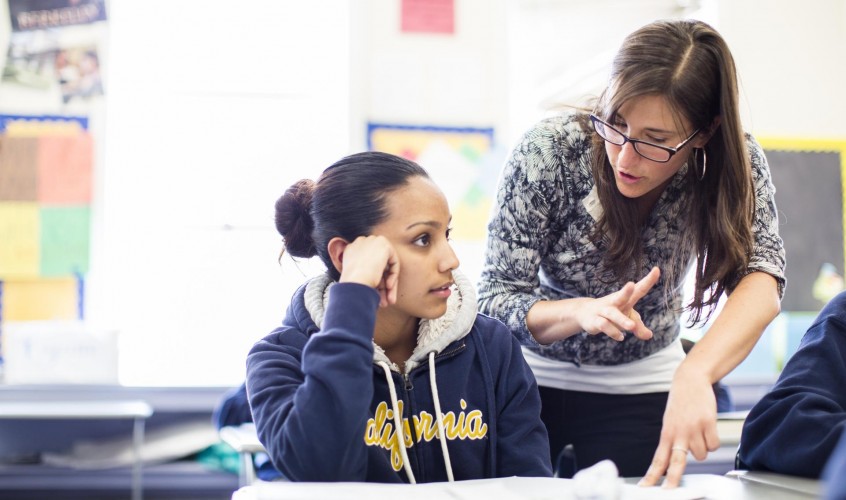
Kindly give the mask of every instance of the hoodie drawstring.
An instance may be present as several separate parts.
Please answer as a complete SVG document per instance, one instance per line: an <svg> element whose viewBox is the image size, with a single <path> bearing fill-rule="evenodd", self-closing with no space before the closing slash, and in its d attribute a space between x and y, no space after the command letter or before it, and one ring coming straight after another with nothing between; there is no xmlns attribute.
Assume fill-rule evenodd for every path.
<svg viewBox="0 0 846 500"><path fill-rule="evenodd" d="M417 484L411 469L406 448L404 429L401 413L398 408L398 403L395 386L393 380L390 367L382 360L377 363L382 367L385 372L390 394L393 413L396 436L400 443L400 452L403 462L403 466L406 473L411 484Z"/></svg>
<svg viewBox="0 0 846 500"><path fill-rule="evenodd" d="M398 401L390 367L383 361L377 362L384 370L390 394L396 432L397 437L400 442L400 452L403 462L403 466L411 484L416 484L416 480L411 470L406 447L403 421L398 406ZM454 482L454 477L445 435L444 423L440 405L435 373L435 351L429 353L430 382L435 410L439 438L442 452L445 463L448 480L450 482Z"/></svg>
<svg viewBox="0 0 846 500"><path fill-rule="evenodd" d="M450 457L448 450L443 421L443 416L441 411L435 373L435 351L429 352L430 384L432 392L441 447L443 456L445 463L448 481L453 482L454 480Z"/></svg>

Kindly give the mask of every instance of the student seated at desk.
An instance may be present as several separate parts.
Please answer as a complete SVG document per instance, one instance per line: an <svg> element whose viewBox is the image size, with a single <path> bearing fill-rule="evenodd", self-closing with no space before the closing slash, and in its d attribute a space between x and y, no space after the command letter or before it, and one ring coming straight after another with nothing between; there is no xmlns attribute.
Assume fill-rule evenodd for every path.
<svg viewBox="0 0 846 500"><path fill-rule="evenodd" d="M818 478L846 426L846 312L846 292L841 292L826 305L802 338L799 348L786 364L775 385L751 410L744 424L738 456L738 468L771 471L786 474Z"/></svg>
<svg viewBox="0 0 846 500"><path fill-rule="evenodd" d="M328 167L316 182L304 179L292 185L276 203L276 226L284 240L284 252L303 259L318 255L329 270L305 283L295 294L282 325L252 348L247 358L247 392L258 435L277 469L288 479L298 481L427 482L513 476L551 476L547 433L540 417L540 400L536 383L517 342L502 323L477 313L475 291L469 280L455 270L460 264L449 242L451 217L445 196L418 164L386 153L370 152L349 156Z"/></svg>

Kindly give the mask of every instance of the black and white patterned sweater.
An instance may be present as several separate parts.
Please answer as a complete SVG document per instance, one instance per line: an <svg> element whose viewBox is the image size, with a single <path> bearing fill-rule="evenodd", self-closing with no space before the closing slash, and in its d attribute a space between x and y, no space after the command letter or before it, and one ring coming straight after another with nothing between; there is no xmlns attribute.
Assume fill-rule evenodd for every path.
<svg viewBox="0 0 846 500"><path fill-rule="evenodd" d="M526 133L504 167L497 192L497 209L489 224L485 261L479 285L479 311L504 321L525 347L547 358L588 365L616 365L641 359L669 345L679 335L684 275L693 258L682 210L687 166L683 166L662 194L643 231L643 270L656 266L664 270L673 259L679 272L673 283L664 283L665 276L636 306L645 323L655 334L651 341L642 341L628 334L623 342L584 332L548 345L538 345L526 327L526 313L538 300L553 300L570 297L599 297L617 291L624 283L601 264L604 249L591 242L589 238L601 209L590 167L592 129L585 114L573 113L542 120ZM747 134L747 147L751 156L756 202L754 226L754 248L747 272L762 271L775 277L783 294L785 258L783 243L779 235L773 183L761 146ZM671 290L669 305L665 297L664 286Z"/></svg>

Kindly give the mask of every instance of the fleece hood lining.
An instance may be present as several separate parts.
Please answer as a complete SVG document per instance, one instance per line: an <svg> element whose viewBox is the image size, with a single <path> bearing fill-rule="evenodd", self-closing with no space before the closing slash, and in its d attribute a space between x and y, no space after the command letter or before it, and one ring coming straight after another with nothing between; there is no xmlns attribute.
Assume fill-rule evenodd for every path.
<svg viewBox="0 0 846 500"><path fill-rule="evenodd" d="M447 300L447 310L441 317L429 320L425 318L419 322L417 345L411 357L405 362L405 372L409 372L425 360L429 352L439 353L453 342L462 338L468 334L474 324L477 312L476 297L474 288L468 279L458 271L453 271L453 279L456 285L454 292ZM319 330L322 326L327 303L329 290L335 283L328 275L324 273L312 279L307 283L304 295L304 306ZM384 362L390 365L394 370L399 371L398 366L389 360L382 349L374 341L374 363Z"/></svg>

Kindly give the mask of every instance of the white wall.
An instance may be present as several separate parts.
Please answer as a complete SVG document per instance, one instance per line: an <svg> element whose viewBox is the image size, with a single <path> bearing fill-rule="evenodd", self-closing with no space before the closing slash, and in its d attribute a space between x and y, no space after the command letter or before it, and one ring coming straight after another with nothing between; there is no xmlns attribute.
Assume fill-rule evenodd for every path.
<svg viewBox="0 0 846 500"><path fill-rule="evenodd" d="M754 0L719 0L719 28L732 49L738 66L746 102L744 108L746 126L755 134L764 137L815 138L846 139L846 122L843 118L846 111L846 64L846 0L769 0L765 2Z"/></svg>
<svg viewBox="0 0 846 500"><path fill-rule="evenodd" d="M402 33L400 29L400 1L363 0L356 3L353 36L360 49L354 56L352 75L354 80L353 105L362 121L451 126L503 127L507 119L505 112L508 95L506 80L508 72L505 0L456 0L455 5L455 34Z"/></svg>
<svg viewBox="0 0 846 500"><path fill-rule="evenodd" d="M511 62L508 73L510 105L505 135L512 143L541 116L556 112L561 106L583 105L588 98L596 96L605 86L613 57L624 37L636 29L654 20L694 16L710 22L711 10L700 8L700 4L709 4L709 0L686 2L675 0L643 0L635 2L616 0L519 0L509 2L508 28L512 35L508 48Z"/></svg>

